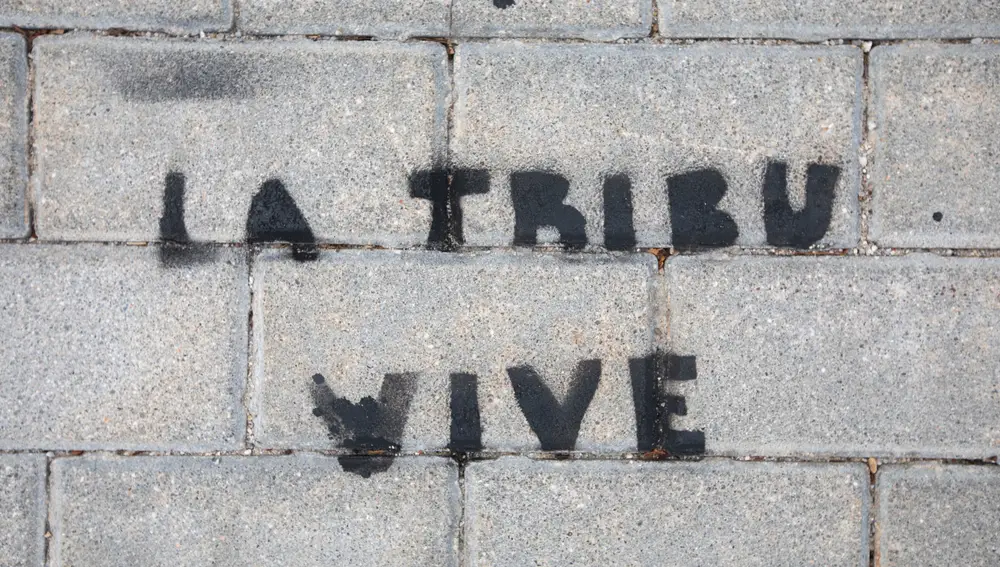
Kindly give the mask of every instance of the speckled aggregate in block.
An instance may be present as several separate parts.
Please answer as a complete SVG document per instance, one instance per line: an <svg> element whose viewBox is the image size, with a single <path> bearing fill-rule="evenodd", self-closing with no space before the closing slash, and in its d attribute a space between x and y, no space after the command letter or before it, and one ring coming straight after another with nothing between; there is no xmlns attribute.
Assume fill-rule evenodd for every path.
<svg viewBox="0 0 1000 567"><path fill-rule="evenodd" d="M740 37L787 38L812 41L834 38L890 39L895 38L963 38L996 36L1000 30L1000 4L989 0L954 0L946 2L934 0L658 0L660 32L664 37Z"/></svg>
<svg viewBox="0 0 1000 567"><path fill-rule="evenodd" d="M46 461L44 455L0 455L0 565L7 567L42 567L45 557L44 538L46 511L45 495Z"/></svg>
<svg viewBox="0 0 1000 567"><path fill-rule="evenodd" d="M1000 189L1000 61L1000 45L900 45L875 48L872 53L873 118L876 128L871 137L875 146L875 161L872 173L873 199L871 238L883 246L914 247L997 248L1000 244L1000 208L996 197ZM1000 5L995 19L1000 23Z"/></svg>
<svg viewBox="0 0 1000 567"><path fill-rule="evenodd" d="M324 251L317 262L296 263L284 252L263 253L254 263L254 424L257 443L266 447L335 448L338 440L329 439L323 420L313 414L312 375L322 374L335 395L357 402L366 395L377 399L385 373L419 373L401 441L404 450L441 449L448 445L450 430L450 373L477 374L483 445L488 449L537 450L540 444L515 399L507 368L532 364L556 398L562 401L580 360L601 359L601 380L582 422L576 449L632 450L637 445L628 358L647 356L654 348L654 318L651 299L655 291L656 258L647 254L618 258L499 252L471 254Z"/></svg>
<svg viewBox="0 0 1000 567"><path fill-rule="evenodd" d="M708 454L961 457L976 458L1000 454L1000 302L1000 261L983 258L943 258L926 254L903 257L766 257L714 258L676 257L666 267L670 299L670 346L675 352L697 357L697 381L672 384L686 398L688 415L671 419L676 428L704 430Z"/></svg>
<svg viewBox="0 0 1000 567"><path fill-rule="evenodd" d="M463 198L466 242L477 245L510 245L515 221L508 174L533 170L559 173L570 182L565 203L576 208L585 218L587 239L591 245L603 243L603 183L607 176L622 172L631 178L635 236L639 246L667 246L673 239L666 178L703 169L718 169L729 189L717 206L734 220L739 232L735 245L766 246L762 185L768 160L788 163L790 202L797 207L803 206L807 165L815 162L842 168L833 193L831 224L818 246L854 246L858 237L857 193L859 188L858 153L862 52L852 47L756 46L712 44L682 46L546 44L505 42L459 45L456 52L456 102L450 152L457 167L490 170L491 192Z"/></svg>
<svg viewBox="0 0 1000 567"><path fill-rule="evenodd" d="M452 35L462 37L520 37L579 38L594 41L608 41L617 39L646 37L650 34L652 19L652 3L648 0L453 0L452 15Z"/></svg>
<svg viewBox="0 0 1000 567"><path fill-rule="evenodd" d="M239 27L244 30L266 34L297 33L404 38L416 36L431 36L442 37L448 35L450 12L450 0L245 0L241 3Z"/></svg>
<svg viewBox="0 0 1000 567"><path fill-rule="evenodd" d="M156 249L126 246L9 244L0 246L0 391L0 449L127 449L206 450L232 448L241 445L246 427L241 401L245 381L248 296L246 267L240 250L219 250L214 261L167 268L160 265Z"/></svg>
<svg viewBox="0 0 1000 567"><path fill-rule="evenodd" d="M454 565L460 500L456 465L444 459L396 459L390 471L367 478L342 471L335 458L301 455L284 457L158 457L58 459L53 465L53 537L51 548L52 565L206 565L233 566L269 564L382 566L387 565Z"/></svg>
<svg viewBox="0 0 1000 567"><path fill-rule="evenodd" d="M197 33L201 31L226 31L232 26L232 0L15 0L0 3L0 25L33 28L64 28L97 29L120 28L131 30L147 30L177 33Z"/></svg>
<svg viewBox="0 0 1000 567"><path fill-rule="evenodd" d="M188 236L195 241L243 241L252 198L268 180L278 180L293 199L317 240L353 244L411 245L425 242L432 212L428 201L409 198L408 179L413 170L428 168L443 150L447 64L444 46L426 43L274 41L234 42L201 42L75 36L36 42L35 154L38 162L33 182L37 205L37 232L41 239L157 240L168 172L184 175L184 208Z"/></svg>
<svg viewBox="0 0 1000 567"><path fill-rule="evenodd" d="M506 457L497 461L472 462L466 470L466 557L468 566L545 565L639 565L782 566L819 565L860 567L868 565L868 478L864 467L857 465L713 462L671 463L587 461L559 462Z"/></svg>
<svg viewBox="0 0 1000 567"><path fill-rule="evenodd" d="M0 149L0 225L0 238L16 238L26 236L28 232L26 197L27 177L27 63L23 36L3 32L0 36Z"/></svg>
<svg viewBox="0 0 1000 567"><path fill-rule="evenodd" d="M957 565L983 567L1000 564L1000 468L993 466L970 466L928 464L905 466L885 466L879 470L877 490L878 553L882 567L926 567L944 565Z"/></svg>

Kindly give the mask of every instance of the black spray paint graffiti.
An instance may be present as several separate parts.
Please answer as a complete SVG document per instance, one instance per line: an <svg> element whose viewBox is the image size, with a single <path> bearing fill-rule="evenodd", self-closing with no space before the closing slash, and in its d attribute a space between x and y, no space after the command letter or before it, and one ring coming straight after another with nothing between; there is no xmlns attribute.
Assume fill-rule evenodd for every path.
<svg viewBox="0 0 1000 567"><path fill-rule="evenodd" d="M343 470L367 477L374 473L387 471L399 450L411 403L417 388L417 373L385 374L378 400L368 396L355 403L336 395L321 374L313 375L311 387L313 415L322 419L331 439L339 441L339 446L371 457L349 456L339 457ZM672 456L688 456L705 454L705 440L702 432L673 430L670 426L669 415L686 415L686 403L684 397L663 393L665 382L694 380L696 376L695 357L658 353L630 360L629 365L635 410L637 449L644 452L658 451ZM573 372L569 390L563 401L559 402L534 368L526 364L506 369L517 403L543 451L574 451L582 422L600 384L602 364L598 359L579 361ZM451 415L449 449L455 456L482 451L482 426L478 396L478 376L470 373L451 373L450 378L451 393L450 406Z"/></svg>
<svg viewBox="0 0 1000 567"><path fill-rule="evenodd" d="M766 241L773 246L807 248L824 237L832 219L834 192L841 170L834 165L810 164L807 170L805 206L799 211L793 210L788 196L787 165L781 162L767 163L762 192ZM668 177L666 183L673 247L680 249L733 246L739 235L737 224L729 214L717 208L729 189L724 175L716 169L701 169ZM569 192L569 180L557 173L542 171L519 171L509 175L510 194L515 220L513 239L514 246L536 246L540 228L552 228L559 232L559 243L567 250L580 250L588 244L585 215L565 202ZM409 196L431 202L431 219L427 240L428 249L457 251L465 242L462 197L489 193L490 177L489 171L439 168L414 172L409 178ZM291 242L293 259L310 262L318 257L317 239L303 213L280 180L265 180L253 198L246 220L246 242ZM166 266L211 257L209 253L180 245L192 243L184 218L185 176L173 171L165 179L162 216L160 220L161 259ZM633 250L637 243L633 220L634 210L631 179L624 173L607 175L603 183L604 223L604 247L610 250Z"/></svg>
<svg viewBox="0 0 1000 567"><path fill-rule="evenodd" d="M492 0L494 6L501 9L505 9L514 5L516 0Z"/></svg>
<svg viewBox="0 0 1000 567"><path fill-rule="evenodd" d="M384 376L378 400L366 396L355 404L344 398L336 396L321 374L314 375L311 393L314 405L313 415L322 418L328 429L331 438L339 439L341 447L364 453L379 452L387 455L373 458L359 459L344 456L338 460L345 471L355 473L367 478L373 473L386 471L391 465L393 456L399 452L402 436L417 383L415 374L404 373L400 374L388 374Z"/></svg>

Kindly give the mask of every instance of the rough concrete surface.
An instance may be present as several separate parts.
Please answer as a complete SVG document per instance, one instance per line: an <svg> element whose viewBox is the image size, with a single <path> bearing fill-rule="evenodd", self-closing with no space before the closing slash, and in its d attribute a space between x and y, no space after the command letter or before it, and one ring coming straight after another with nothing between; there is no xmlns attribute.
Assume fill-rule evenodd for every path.
<svg viewBox="0 0 1000 567"><path fill-rule="evenodd" d="M225 566L273 564L382 566L387 565L454 565L460 497L456 465L444 459L397 459L388 473L366 478L342 471L334 458L299 455L284 457L220 457L83 458L57 459L53 465L53 514L52 565L216 565Z"/></svg>
<svg viewBox="0 0 1000 567"><path fill-rule="evenodd" d="M441 45L326 41L183 42L76 35L64 38L38 40L35 45L36 172L33 181L37 210L37 232L41 239L158 240L168 173L180 173L187 235L194 241L240 241L245 238L248 213L254 196L264 188L288 194L299 214L318 240L357 244L410 245L425 241L431 213L428 201L409 198L408 179L414 170L428 169L441 154L445 138L443 104L448 85L445 49ZM287 219L270 227L277 232L289 230Z"/></svg>
<svg viewBox="0 0 1000 567"><path fill-rule="evenodd" d="M323 252L317 262L296 263L284 252L268 252L254 263L254 421L256 441L264 447L336 448L340 439L330 439L323 420L314 415L313 376L321 373L334 394L356 403L365 396L377 398L386 373L418 374L401 440L403 449L442 449L448 444L450 431L450 376L454 373L477 374L483 445L494 450L538 450L539 444L516 400L507 368L531 364L558 401L564 400L576 366L583 360L601 359L600 382L581 424L577 449L633 450L636 438L628 358L646 356L654 347L654 318L651 301L656 260L651 254L616 258L496 252L472 254L360 252Z"/></svg>
<svg viewBox="0 0 1000 567"><path fill-rule="evenodd" d="M196 33L206 31L225 31L231 27L233 9L231 0L5 0L0 3L0 26L15 26L27 28L98 29L118 29L147 30L177 33Z"/></svg>
<svg viewBox="0 0 1000 567"><path fill-rule="evenodd" d="M418 36L433 36L440 37L448 35L450 19L450 0L441 0L242 0L240 10L239 29L262 34L294 33L403 38Z"/></svg>
<svg viewBox="0 0 1000 567"><path fill-rule="evenodd" d="M909 45L875 47L871 55L872 71L875 161L872 179L873 190L871 238L883 246L979 248L1000 246L1000 209L994 197L1000 189L1000 105L1000 45Z"/></svg>
<svg viewBox="0 0 1000 567"><path fill-rule="evenodd" d="M668 197L668 178L710 169L725 185L717 207L731 218L722 223L736 245L767 246L762 190L767 162L786 162L790 202L797 207L803 207L807 168L812 163L841 167L831 195L829 229L814 243L820 246L855 246L858 238L857 194L859 189L857 150L859 138L862 52L852 47L748 46L721 44L684 46L546 44L507 42L459 44L455 66L456 101L450 154L457 167L490 170L491 191L463 198L466 242L488 246L510 245L516 218L511 202L510 173L539 171L563 175L568 183L565 203L582 213L588 244L603 243L605 179L618 173L629 176L634 207L634 234L639 246L660 247L672 243L673 218ZM699 198L714 187L708 182L694 180Z"/></svg>
<svg viewBox="0 0 1000 567"><path fill-rule="evenodd" d="M1000 454L1000 335L997 331L1000 263L993 259L944 258L926 255L891 258L839 257L805 258L671 258L666 267L670 300L670 347L675 353L697 357L697 381L671 384L686 398L688 415L671 421L678 428L704 430L708 454L744 455L986 457Z"/></svg>
<svg viewBox="0 0 1000 567"><path fill-rule="evenodd" d="M660 33L667 37L696 37L787 38L810 41L838 38L898 39L909 38L963 38L996 36L1000 31L1000 5L990 0L877 0L658 0Z"/></svg>
<svg viewBox="0 0 1000 567"><path fill-rule="evenodd" d="M952 565L984 567L1000 563L1000 468L993 466L954 466L935 464L906 466L887 466L880 469L878 479L878 553L882 567L914 567Z"/></svg>
<svg viewBox="0 0 1000 567"><path fill-rule="evenodd" d="M650 35L652 19L652 3L645 0L453 0L452 13L452 35L460 37L525 37L578 38L596 41L608 41L623 38L640 38Z"/></svg>
<svg viewBox="0 0 1000 567"><path fill-rule="evenodd" d="M28 225L26 201L27 173L27 67L25 41L21 35L2 33L0 37L0 149L0 225L0 238L19 238L27 235L29 229Z"/></svg>
<svg viewBox="0 0 1000 567"><path fill-rule="evenodd" d="M32 245L0 244L0 387L0 449L137 449L192 450L232 449L242 443L246 426L241 401L245 379L248 296L245 261L237 250L219 250L214 261L162 267L156 249L107 245Z"/></svg>
<svg viewBox="0 0 1000 567"><path fill-rule="evenodd" d="M0 565L7 567L42 567L45 559L44 539L46 510L46 458L42 455L0 455Z"/></svg>
<svg viewBox="0 0 1000 567"><path fill-rule="evenodd" d="M471 463L466 472L466 558L469 566L554 565L775 566L821 565L862 567L868 565L868 479L865 467L855 464L748 463L706 461L698 463L558 462L506 457L499 460Z"/></svg>

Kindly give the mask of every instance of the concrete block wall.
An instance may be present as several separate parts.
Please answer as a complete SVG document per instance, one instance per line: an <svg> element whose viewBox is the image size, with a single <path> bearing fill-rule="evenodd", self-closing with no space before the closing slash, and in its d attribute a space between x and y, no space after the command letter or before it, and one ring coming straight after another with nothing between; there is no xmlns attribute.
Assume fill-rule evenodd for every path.
<svg viewBox="0 0 1000 567"><path fill-rule="evenodd" d="M978 0L861 2L628 0L190 0L162 2L24 0L0 5L0 538L0 565L674 565L994 565L1000 561L1000 205L1000 4Z"/></svg>

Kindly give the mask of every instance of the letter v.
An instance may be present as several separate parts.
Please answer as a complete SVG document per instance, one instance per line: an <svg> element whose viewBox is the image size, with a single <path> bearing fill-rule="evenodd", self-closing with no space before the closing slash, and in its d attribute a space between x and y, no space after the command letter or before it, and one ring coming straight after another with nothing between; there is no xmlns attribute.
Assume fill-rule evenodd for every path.
<svg viewBox="0 0 1000 567"><path fill-rule="evenodd" d="M596 392L602 371L601 361L596 359L580 361L573 374L569 390L563 403L559 403L533 367L527 365L508 368L507 371L514 391L515 397L531 428L540 441L542 450L549 451L563 451L572 450L575 446L582 420Z"/></svg>

